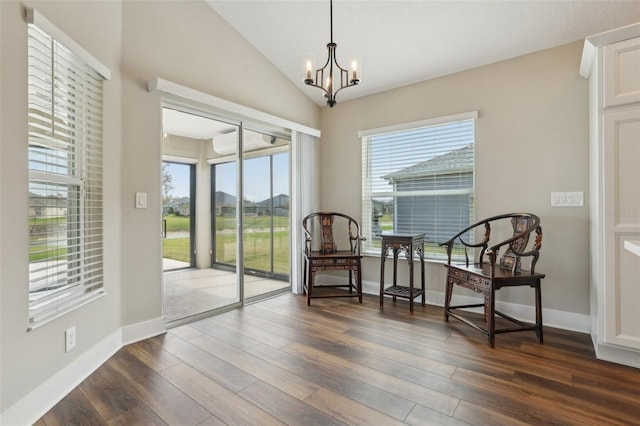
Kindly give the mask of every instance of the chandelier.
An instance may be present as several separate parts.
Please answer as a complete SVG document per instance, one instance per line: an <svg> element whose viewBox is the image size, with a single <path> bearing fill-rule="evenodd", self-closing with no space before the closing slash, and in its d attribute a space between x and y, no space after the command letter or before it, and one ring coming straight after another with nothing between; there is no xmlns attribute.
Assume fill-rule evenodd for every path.
<svg viewBox="0 0 640 426"><path fill-rule="evenodd" d="M330 43L327 44L328 54L327 60L323 67L318 69L314 73L312 69L312 64L311 60L307 60L306 65L306 76L304 81L307 85L319 88L323 91L329 107L333 107L336 103L335 99L338 92L345 88L357 85L360 81L358 73L358 66L357 61L353 61L351 69L351 76L349 76L349 71L341 67L338 63L336 57L336 52L337 44L333 42L333 23L332 0L330 0Z"/></svg>

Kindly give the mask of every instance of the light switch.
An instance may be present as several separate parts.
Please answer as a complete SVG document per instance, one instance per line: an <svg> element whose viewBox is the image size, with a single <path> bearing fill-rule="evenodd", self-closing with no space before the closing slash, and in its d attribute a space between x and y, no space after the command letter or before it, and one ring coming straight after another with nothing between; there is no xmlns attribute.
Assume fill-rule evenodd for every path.
<svg viewBox="0 0 640 426"><path fill-rule="evenodd" d="M138 209L146 209L147 207L147 193L145 192L136 192L135 197L135 208Z"/></svg>
<svg viewBox="0 0 640 426"><path fill-rule="evenodd" d="M551 206L558 207L579 207L584 205L583 192L551 192Z"/></svg>

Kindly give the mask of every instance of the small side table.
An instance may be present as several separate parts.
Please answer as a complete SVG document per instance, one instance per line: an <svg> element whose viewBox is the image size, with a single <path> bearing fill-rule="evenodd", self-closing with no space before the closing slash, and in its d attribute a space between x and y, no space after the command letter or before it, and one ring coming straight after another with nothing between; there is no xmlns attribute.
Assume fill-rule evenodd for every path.
<svg viewBox="0 0 640 426"><path fill-rule="evenodd" d="M409 299L409 303L410 313L413 314L414 308L414 298L421 295L421 302L424 307L425 303L425 278L424 255L424 244L425 234L388 234L382 233L382 238L380 280L380 308L382 309L385 295L392 296L395 302L397 297ZM404 252L406 256L409 266L409 279L408 286L399 286L397 283L397 265L398 257L400 252ZM384 277L385 262L388 252L391 249L393 253L393 282L391 286L385 288ZM413 258L414 251L418 254L421 266L421 288L414 288Z"/></svg>

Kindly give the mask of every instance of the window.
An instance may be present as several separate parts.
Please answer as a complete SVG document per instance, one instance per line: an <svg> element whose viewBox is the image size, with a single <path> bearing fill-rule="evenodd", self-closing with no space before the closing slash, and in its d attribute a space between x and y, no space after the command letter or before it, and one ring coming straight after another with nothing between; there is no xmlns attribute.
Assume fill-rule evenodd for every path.
<svg viewBox="0 0 640 426"><path fill-rule="evenodd" d="M29 230L29 322L32 327L54 318L103 294L103 219L102 110L103 82L109 71L99 72L87 64L87 54L71 41L63 45L48 33L54 33L64 40L70 40L34 10L29 10L27 17L30 24L28 28L28 90Z"/></svg>
<svg viewBox="0 0 640 426"><path fill-rule="evenodd" d="M478 113L472 112L413 123L360 132L363 152L362 213L363 233L367 240L364 246L365 253L380 254L380 232L411 233L426 233L425 255L429 258L443 258L445 253L437 244L446 240L474 221L474 123Z"/></svg>

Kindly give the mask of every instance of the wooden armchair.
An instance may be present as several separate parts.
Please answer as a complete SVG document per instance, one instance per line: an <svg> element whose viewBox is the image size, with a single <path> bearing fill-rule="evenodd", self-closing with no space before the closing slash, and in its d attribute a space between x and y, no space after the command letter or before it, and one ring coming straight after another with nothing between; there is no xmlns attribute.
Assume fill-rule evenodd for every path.
<svg viewBox="0 0 640 426"><path fill-rule="evenodd" d="M527 213L510 213L487 218L464 229L447 241L439 244L447 249L447 277L444 310L445 320L452 316L488 336L489 347L494 347L496 334L517 331L535 330L539 343L543 343L543 332L540 284L545 275L534 271L538 259L542 241L542 231L539 218L535 215ZM534 325L525 323L495 309L495 295L497 290L513 286L528 286L535 289L535 311L536 321ZM454 284L484 294L484 304L450 305ZM457 310L484 306L484 316L487 324L485 328ZM498 229L501 224L509 226L512 231L509 237L493 245L489 245L492 228ZM481 226L485 232L481 243L473 244L468 242L470 236ZM511 327L496 329L496 315L506 319L515 325ZM452 262L453 253L464 251L466 262L458 264ZM469 250L478 252L477 260L469 262ZM535 232L535 237L531 246L528 250L530 235ZM523 268L523 260L530 260L528 268ZM505 253L498 259L499 253L504 247Z"/></svg>
<svg viewBox="0 0 640 426"><path fill-rule="evenodd" d="M358 297L358 301L362 304L361 243L364 239L360 234L359 226L356 220L344 214L332 212L316 212L305 217L302 224L306 236L305 249L303 288L307 295L307 306L313 298L338 297ZM317 285L316 276L319 271L348 271L348 282L344 284L327 284ZM340 288L348 289L348 291L335 291Z"/></svg>

